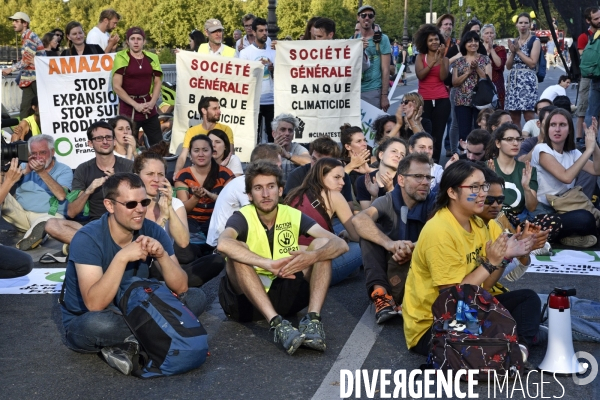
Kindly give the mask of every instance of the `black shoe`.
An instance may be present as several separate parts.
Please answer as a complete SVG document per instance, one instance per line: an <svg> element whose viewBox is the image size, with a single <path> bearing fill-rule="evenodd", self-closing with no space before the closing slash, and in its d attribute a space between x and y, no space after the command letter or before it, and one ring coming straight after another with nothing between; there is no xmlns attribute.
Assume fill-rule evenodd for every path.
<svg viewBox="0 0 600 400"><path fill-rule="evenodd" d="M303 344L305 346L318 351L325 351L326 347L325 338L325 334L322 323L318 315L314 315L312 319L310 314L314 313L310 313L304 316L299 324L299 332L305 336Z"/></svg>

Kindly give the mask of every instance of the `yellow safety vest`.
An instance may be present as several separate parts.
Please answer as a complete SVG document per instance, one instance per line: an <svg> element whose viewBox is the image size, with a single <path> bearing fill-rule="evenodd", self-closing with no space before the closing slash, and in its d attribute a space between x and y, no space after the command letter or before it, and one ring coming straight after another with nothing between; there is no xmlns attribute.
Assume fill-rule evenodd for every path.
<svg viewBox="0 0 600 400"><path fill-rule="evenodd" d="M221 53L222 57L235 57L235 49L226 45L223 45L223 49ZM210 54L210 49L208 43L204 43L200 45L198 49L198 53L209 54Z"/></svg>
<svg viewBox="0 0 600 400"><path fill-rule="evenodd" d="M250 204L241 208L239 211L245 218L248 224L248 231L246 243L251 251L264 258L276 260L287 257L291 251L295 251L299 250L298 238L300 231L300 224L302 213L298 210L285 205L278 205L277 215L274 229L273 250L271 254L271 249L268 241L266 232L258 216L255 206ZM255 270L262 282L266 292L268 292L272 282L277 277L270 272L260 267L254 266Z"/></svg>
<svg viewBox="0 0 600 400"><path fill-rule="evenodd" d="M32 136L35 136L41 134L41 131L36 121L35 120L35 115L32 115L23 119L27 121L30 127L30 131Z"/></svg>

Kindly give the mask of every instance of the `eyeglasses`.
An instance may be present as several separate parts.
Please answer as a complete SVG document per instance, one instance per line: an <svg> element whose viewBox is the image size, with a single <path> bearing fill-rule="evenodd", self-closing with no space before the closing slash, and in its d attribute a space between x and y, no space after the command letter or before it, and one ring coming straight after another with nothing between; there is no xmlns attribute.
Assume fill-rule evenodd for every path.
<svg viewBox="0 0 600 400"><path fill-rule="evenodd" d="M135 209L139 203L144 208L149 206L151 202L151 199L147 198L139 202L137 201L130 201L125 203L118 201L114 199L108 199L110 200L123 205L128 209Z"/></svg>
<svg viewBox="0 0 600 400"><path fill-rule="evenodd" d="M468 186L457 186L460 188L470 188L472 193L476 194L483 190L483 192L488 192L490 187L490 184L486 182L482 185L476 184Z"/></svg>
<svg viewBox="0 0 600 400"><path fill-rule="evenodd" d="M435 177L430 175L416 174L400 174L403 176L408 177L412 177L419 183L423 182L423 180L427 180L428 182L432 182Z"/></svg>
<svg viewBox="0 0 600 400"><path fill-rule="evenodd" d="M522 143L525 139L521 137L505 137L507 138L503 138L500 140L504 141L508 143L514 143L515 141L519 143Z"/></svg>
<svg viewBox="0 0 600 400"><path fill-rule="evenodd" d="M58 34L53 35L61 38L64 36L60 34Z"/></svg>
<svg viewBox="0 0 600 400"><path fill-rule="evenodd" d="M484 204L487 205L493 205L495 201L496 203L497 201L498 205L502 205L505 199L505 197L504 195L498 196L491 196L487 195L484 201Z"/></svg>
<svg viewBox="0 0 600 400"><path fill-rule="evenodd" d="M402 103L404 105L408 105L412 100L403 100Z"/></svg>
<svg viewBox="0 0 600 400"><path fill-rule="evenodd" d="M109 142L113 141L115 136L109 135L105 136L100 136L92 138L92 141L99 143L103 142L105 140Z"/></svg>
<svg viewBox="0 0 600 400"><path fill-rule="evenodd" d="M375 16L375 14L373 13L362 13L358 15L363 19L373 19Z"/></svg>

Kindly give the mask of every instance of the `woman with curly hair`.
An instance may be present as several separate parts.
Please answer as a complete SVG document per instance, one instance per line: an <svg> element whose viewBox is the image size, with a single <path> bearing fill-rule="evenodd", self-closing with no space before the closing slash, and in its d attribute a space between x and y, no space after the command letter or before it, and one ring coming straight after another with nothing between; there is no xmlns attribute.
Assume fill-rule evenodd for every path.
<svg viewBox="0 0 600 400"><path fill-rule="evenodd" d="M448 75L448 60L445 56L445 39L436 26L427 24L421 27L415 35L414 41L419 53L416 59L415 69L419 84L418 92L423 97L423 119L429 119L432 123L431 135L434 139L433 159L438 163L441 153L441 149L446 123L450 114L451 108L448 91L445 86L444 81Z"/></svg>

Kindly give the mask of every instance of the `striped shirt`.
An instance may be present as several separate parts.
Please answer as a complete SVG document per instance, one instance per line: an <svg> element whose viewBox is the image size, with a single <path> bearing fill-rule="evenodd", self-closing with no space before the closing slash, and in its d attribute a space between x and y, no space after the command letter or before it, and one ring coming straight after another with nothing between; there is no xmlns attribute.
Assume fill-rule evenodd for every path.
<svg viewBox="0 0 600 400"><path fill-rule="evenodd" d="M208 197L206 196L199 199L198 203L190 213L188 213L188 217L193 219L201 223L205 223L209 222L214 209L215 201ZM197 181L192 172L191 167L187 167L179 171L175 179L176 182L181 182L188 186L188 192L191 197L193 194L190 187L201 187L200 183ZM232 171L225 167L219 165L219 173L216 183L211 192L218 195L226 184L233 178L235 177Z"/></svg>
<svg viewBox="0 0 600 400"><path fill-rule="evenodd" d="M33 31L26 29L22 34L22 58L20 61L13 65L14 70L21 72L19 86L22 88L30 86L32 82L36 80L35 65L35 56L45 56L46 54L44 46L41 40Z"/></svg>

